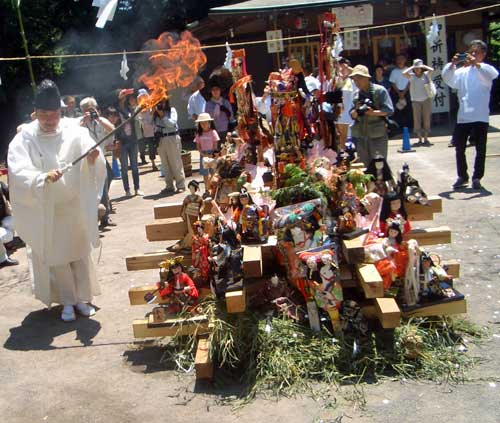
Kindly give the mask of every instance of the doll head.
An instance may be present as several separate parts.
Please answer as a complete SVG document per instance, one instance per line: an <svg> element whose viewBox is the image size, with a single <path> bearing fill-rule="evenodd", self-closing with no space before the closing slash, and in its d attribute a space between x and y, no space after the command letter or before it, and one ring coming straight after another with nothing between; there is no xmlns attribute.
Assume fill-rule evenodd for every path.
<svg viewBox="0 0 500 423"><path fill-rule="evenodd" d="M194 229L196 234L200 236L204 234L204 224L200 221L196 221L193 225Z"/></svg>
<svg viewBox="0 0 500 423"><path fill-rule="evenodd" d="M424 251L424 252L421 253L420 258L420 271L423 272L424 272L431 267L434 266L434 263L431 257L428 253Z"/></svg>
<svg viewBox="0 0 500 423"><path fill-rule="evenodd" d="M385 221L392 215L400 214L406 221L407 219L407 215L402 198L399 194L395 192L391 192L384 197L381 211L380 220Z"/></svg>
<svg viewBox="0 0 500 423"><path fill-rule="evenodd" d="M313 256L307 258L306 264L310 270L314 271L317 270L317 262L315 257Z"/></svg>
<svg viewBox="0 0 500 423"><path fill-rule="evenodd" d="M392 220L388 227L387 232L387 236L392 239L393 239L399 244L403 243L402 229L402 225L400 221L396 219L395 219L393 220Z"/></svg>
<svg viewBox="0 0 500 423"><path fill-rule="evenodd" d="M195 194L195 192L199 190L199 183L197 181L193 180L189 182L188 187L188 188L191 193L191 194Z"/></svg>
<svg viewBox="0 0 500 423"><path fill-rule="evenodd" d="M381 155L377 155L370 162L366 171L366 174L371 174L376 178L378 173L381 172L382 174L382 178L385 182L393 179L392 172L385 158Z"/></svg>
<svg viewBox="0 0 500 423"><path fill-rule="evenodd" d="M333 261L332 256L329 254L322 254L321 257L321 262L325 265L331 265Z"/></svg>

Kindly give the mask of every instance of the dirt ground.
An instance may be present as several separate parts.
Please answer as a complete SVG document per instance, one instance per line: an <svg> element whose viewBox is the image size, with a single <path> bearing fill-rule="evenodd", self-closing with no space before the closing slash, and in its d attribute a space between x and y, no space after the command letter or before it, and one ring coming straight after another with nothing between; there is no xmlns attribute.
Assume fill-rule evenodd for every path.
<svg viewBox="0 0 500 423"><path fill-rule="evenodd" d="M455 258L461 261L461 277L455 284L468 298L468 318L491 329L492 339L480 347L470 346L469 352L483 360L469 375L470 381L457 385L391 380L361 387L362 394L356 396L349 387L330 387L331 401L315 400L307 396L274 400L259 398L236 412L222 400L226 393L195 385L194 374L181 374L166 370L159 362L161 349L153 347L139 350L133 339L131 323L134 318L141 318L150 307L129 306L127 291L132 286L156 282L156 271L126 272L125 260L126 255L162 249L166 243L151 243L146 240L144 225L153 220L153 205L168 201L180 201L183 194L166 198L158 194L164 185L158 173L150 171L149 165L141 166L141 185L146 197L124 198L121 181L113 181L111 192L117 210L113 218L118 226L102 234L103 247L98 272L103 294L93 301L100 309L91 319L79 317L73 324L59 321L59 309L48 310L32 297L25 251L20 249L14 256L22 264L0 270L0 379L0 420L4 422L92 422L121 423L141 421L153 422L259 422L360 422L469 422L500 423L500 201L498 182L500 178L500 116L492 117L484 191L478 193L468 189L458 193L449 189L455 178L454 150L447 148L449 136L431 138L434 146L405 155L397 153L402 141L391 141L389 160L394 173L407 161L413 174L430 195L440 195L443 199L443 212L432 222L423 222L421 226L449 225L453 231L453 243L432 248L446 258ZM473 151L468 149L469 163L472 163Z"/></svg>

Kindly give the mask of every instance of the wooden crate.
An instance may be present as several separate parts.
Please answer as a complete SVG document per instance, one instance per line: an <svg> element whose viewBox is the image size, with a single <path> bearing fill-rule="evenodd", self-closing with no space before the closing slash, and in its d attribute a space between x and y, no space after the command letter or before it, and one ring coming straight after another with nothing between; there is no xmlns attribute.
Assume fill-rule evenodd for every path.
<svg viewBox="0 0 500 423"><path fill-rule="evenodd" d="M262 276L263 272L262 251L260 245L251 246L247 245L243 247L243 272L245 278L258 278Z"/></svg>
<svg viewBox="0 0 500 423"><path fill-rule="evenodd" d="M208 338L209 337L203 336L198 339L197 349L195 357L195 361L196 379L206 379L211 380L213 377L214 366L210 354L211 343Z"/></svg>
<svg viewBox="0 0 500 423"><path fill-rule="evenodd" d="M375 308L377 317L381 324L384 329L389 329L397 327L400 325L401 312L396 302L393 298L376 298L374 301Z"/></svg>
<svg viewBox="0 0 500 423"><path fill-rule="evenodd" d="M384 296L384 291L383 282L381 277L374 264L357 264L356 267L356 274L360 284L364 292L366 298L370 299L373 298L380 298Z"/></svg>
<svg viewBox="0 0 500 423"><path fill-rule="evenodd" d="M411 203L405 202L405 207L406 211L409 215L414 214L419 215L417 214L436 213L442 213L442 198L438 196L428 196L428 205L423 205L415 203Z"/></svg>
<svg viewBox="0 0 500 423"><path fill-rule="evenodd" d="M225 295L227 311L229 313L241 313L246 311L246 294L245 290L240 290L236 291L231 291L226 293Z"/></svg>
<svg viewBox="0 0 500 423"><path fill-rule="evenodd" d="M135 255L126 257L126 266L128 271L133 271L151 269L159 269L159 263L166 260L174 258L182 254L174 253L164 250L159 251ZM182 263L185 266L191 266L191 257L187 256L184 256Z"/></svg>
<svg viewBox="0 0 500 423"><path fill-rule="evenodd" d="M423 246L427 245L446 244L451 243L451 229L447 226L443 226L439 227L420 229L413 229L404 235L404 240L415 239L419 245Z"/></svg>

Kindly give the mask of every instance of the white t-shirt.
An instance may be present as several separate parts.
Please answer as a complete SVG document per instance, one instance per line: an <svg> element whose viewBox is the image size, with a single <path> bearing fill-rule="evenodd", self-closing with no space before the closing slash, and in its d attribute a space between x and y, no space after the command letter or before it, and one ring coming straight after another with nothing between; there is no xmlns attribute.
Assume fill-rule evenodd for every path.
<svg viewBox="0 0 500 423"><path fill-rule="evenodd" d="M484 122L488 123L490 111L489 107L490 93L492 85L492 81L498 76L498 70L486 63L481 63L479 68L472 66L468 66L457 69L452 63L448 63L443 69L442 74L443 81L452 88L457 90L457 94L459 102L459 109L457 119L458 123Z"/></svg>
<svg viewBox="0 0 500 423"><path fill-rule="evenodd" d="M410 74L410 94L412 102L420 102L425 101L429 98L427 92L425 88L425 84L429 83L429 79L430 77L428 72L423 73L420 77L417 77L413 71L410 71L409 76Z"/></svg>
<svg viewBox="0 0 500 423"><path fill-rule="evenodd" d="M409 81L403 74L403 72L408 68L406 67L405 67L401 69L396 67L392 71L390 75L389 81L394 84L396 85L397 89L401 91L406 89L409 82Z"/></svg>

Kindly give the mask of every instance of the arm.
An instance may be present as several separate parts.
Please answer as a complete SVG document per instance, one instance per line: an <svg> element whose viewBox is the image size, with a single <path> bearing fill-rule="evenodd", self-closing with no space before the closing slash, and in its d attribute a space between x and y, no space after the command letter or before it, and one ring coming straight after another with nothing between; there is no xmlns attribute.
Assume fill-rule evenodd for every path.
<svg viewBox="0 0 500 423"><path fill-rule="evenodd" d="M413 67L411 67L407 68L404 72L403 70L402 75L406 78L410 80L411 78L411 72L413 69Z"/></svg>
<svg viewBox="0 0 500 423"><path fill-rule="evenodd" d="M458 89L458 78L455 72L456 68L455 64L451 62L445 65L442 72L442 78L445 83L450 87L454 89Z"/></svg>
<svg viewBox="0 0 500 423"><path fill-rule="evenodd" d="M475 65L478 69L479 77L483 83L488 84L490 84L493 80L497 78L499 73L498 72L494 67L488 64L484 63L480 63Z"/></svg>
<svg viewBox="0 0 500 423"><path fill-rule="evenodd" d="M212 130L213 142L213 146L212 150L215 151L217 150L218 140L219 142L220 138L218 134L215 130Z"/></svg>

